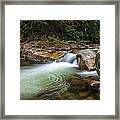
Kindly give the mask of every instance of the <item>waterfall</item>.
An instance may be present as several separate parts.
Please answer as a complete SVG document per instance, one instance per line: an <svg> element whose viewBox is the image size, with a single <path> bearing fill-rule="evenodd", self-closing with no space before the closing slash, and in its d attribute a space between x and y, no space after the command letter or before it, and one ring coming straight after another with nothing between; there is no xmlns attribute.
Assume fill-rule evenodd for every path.
<svg viewBox="0 0 120 120"><path fill-rule="evenodd" d="M77 65L76 54L70 53L65 53L64 57L61 58L56 61L58 62L65 62Z"/></svg>
<svg viewBox="0 0 120 120"><path fill-rule="evenodd" d="M63 58L63 60L64 62L73 63L76 58L76 54L70 53L66 53Z"/></svg>
<svg viewBox="0 0 120 120"><path fill-rule="evenodd" d="M78 65L77 60L76 58L73 63L74 65Z"/></svg>

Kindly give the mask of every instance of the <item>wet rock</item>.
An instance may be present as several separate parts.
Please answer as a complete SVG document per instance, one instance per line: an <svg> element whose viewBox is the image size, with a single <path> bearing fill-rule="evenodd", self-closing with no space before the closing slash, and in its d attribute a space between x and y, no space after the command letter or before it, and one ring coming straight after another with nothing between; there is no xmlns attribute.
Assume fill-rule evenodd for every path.
<svg viewBox="0 0 120 120"><path fill-rule="evenodd" d="M87 91L83 91L79 93L80 97L84 98L88 96L89 94L89 92Z"/></svg>
<svg viewBox="0 0 120 120"><path fill-rule="evenodd" d="M79 99L77 97L79 96L76 96L76 94L74 92L66 91L61 95L63 97L60 97L64 100L74 100ZM78 93L78 95L79 95L79 94Z"/></svg>
<svg viewBox="0 0 120 120"><path fill-rule="evenodd" d="M96 55L96 60L95 58L96 66L96 70L99 77L100 77L100 51L98 51Z"/></svg>
<svg viewBox="0 0 120 120"><path fill-rule="evenodd" d="M67 79L68 83L69 81L70 87L71 85L70 91L77 91L75 92L79 91L83 91L87 89L93 89L97 91L100 91L100 81L94 79L90 77L85 78L81 78L77 75L72 75L68 78Z"/></svg>
<svg viewBox="0 0 120 120"><path fill-rule="evenodd" d="M57 59L58 59L64 56L64 52L62 51L58 51L54 50L49 52L46 54L46 56L56 60Z"/></svg>
<svg viewBox="0 0 120 120"><path fill-rule="evenodd" d="M37 61L37 63L42 62L48 62L61 58L63 55L64 57L64 52L62 51L53 50L45 49L47 50L43 49L42 49L38 47L39 48L34 48L31 44L27 43L25 44L21 44L20 55L21 61L21 65L27 62L24 61L32 61L32 63L36 63Z"/></svg>
<svg viewBox="0 0 120 120"><path fill-rule="evenodd" d="M89 49L84 49L86 50L81 50L80 53L79 53L76 55L78 64L80 68L80 69L87 70L94 70L95 68L95 63L96 53Z"/></svg>
<svg viewBox="0 0 120 120"><path fill-rule="evenodd" d="M83 84L83 86L88 82L84 81L81 81L83 80L79 78L81 77L75 75L71 75L67 80L70 84L72 86L82 86Z"/></svg>
<svg viewBox="0 0 120 120"><path fill-rule="evenodd" d="M95 99L94 96L89 96L85 99L88 100L94 100Z"/></svg>
<svg viewBox="0 0 120 120"><path fill-rule="evenodd" d="M71 100L96 100L100 99L100 91L98 89L100 86L100 81L98 81L94 79L90 78L80 78L79 76L75 75L71 75L71 76L67 78L67 82L71 85L70 86L67 90L68 91L66 91L62 94L60 98L57 99L61 99L66 100L64 99ZM98 88L96 86L97 84Z"/></svg>

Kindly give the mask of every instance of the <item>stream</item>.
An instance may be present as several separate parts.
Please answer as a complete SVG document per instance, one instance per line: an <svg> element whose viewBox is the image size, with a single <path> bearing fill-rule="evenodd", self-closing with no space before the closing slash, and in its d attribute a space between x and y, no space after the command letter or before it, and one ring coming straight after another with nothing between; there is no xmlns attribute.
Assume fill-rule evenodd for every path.
<svg viewBox="0 0 120 120"><path fill-rule="evenodd" d="M68 53L66 53L63 58L61 58L58 60L51 63L45 64L35 64L28 66L21 66L20 71L20 99L23 100L37 100L35 99L42 100L47 100L62 99L63 96L63 99L78 99L80 98L75 96L77 95L74 95L74 91L70 92L67 90L70 90L71 86L69 82L66 80L68 79L72 76L75 76L75 78L83 80L83 78L94 77L96 80L98 78L96 71L88 71L80 70L78 67L76 59L76 54ZM82 97L79 99L83 99ZM94 97L94 99L98 99L96 98ZM83 93L79 94L82 95ZM89 92L88 90L87 93ZM71 97L72 96L74 97Z"/></svg>

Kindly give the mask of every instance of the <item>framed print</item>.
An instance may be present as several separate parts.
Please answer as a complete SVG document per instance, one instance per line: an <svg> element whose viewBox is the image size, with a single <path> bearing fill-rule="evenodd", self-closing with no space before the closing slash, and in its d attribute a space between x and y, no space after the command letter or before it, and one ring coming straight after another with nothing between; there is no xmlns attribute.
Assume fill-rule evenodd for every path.
<svg viewBox="0 0 120 120"><path fill-rule="evenodd" d="M79 0L80 1L8 1L1 1L1 8L2 9L1 16L1 81L1 118L4 119L58 119L106 119L119 119L119 59L118 61L119 53L119 1L83 1Z"/></svg>

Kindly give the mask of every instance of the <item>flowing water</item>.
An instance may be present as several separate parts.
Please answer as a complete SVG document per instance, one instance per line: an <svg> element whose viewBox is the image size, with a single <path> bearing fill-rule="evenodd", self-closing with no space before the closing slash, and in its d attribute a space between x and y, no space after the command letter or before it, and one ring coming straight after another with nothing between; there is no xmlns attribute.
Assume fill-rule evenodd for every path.
<svg viewBox="0 0 120 120"><path fill-rule="evenodd" d="M75 74L81 77L97 76L97 75L96 71L90 71L92 72L85 71L81 71L78 67L76 59L76 55L71 53L66 53L64 57L60 59L56 62L55 62L48 64L37 64L30 66L21 66L20 77L21 77L20 82L20 97L22 100L26 100L43 99L54 99L56 95L57 96L58 96L62 94L66 91L67 91L70 86L69 82L66 81L66 77L67 78L72 75L76 75Z"/></svg>

